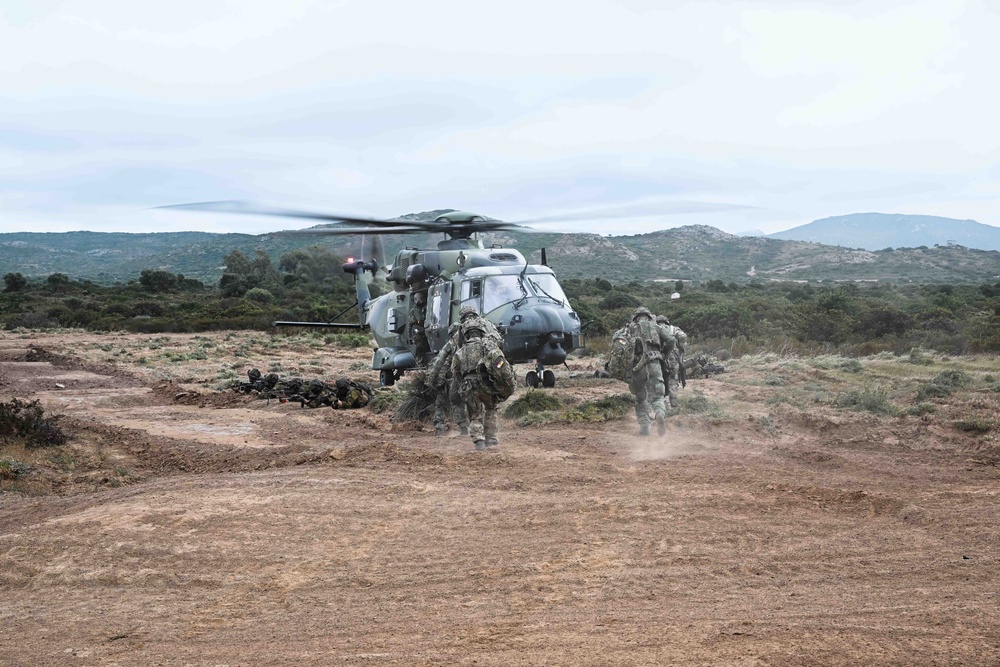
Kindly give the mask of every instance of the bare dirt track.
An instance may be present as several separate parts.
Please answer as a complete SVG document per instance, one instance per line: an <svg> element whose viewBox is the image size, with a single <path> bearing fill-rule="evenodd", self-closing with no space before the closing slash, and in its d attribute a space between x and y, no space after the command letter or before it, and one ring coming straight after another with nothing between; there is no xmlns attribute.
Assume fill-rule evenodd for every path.
<svg viewBox="0 0 1000 667"><path fill-rule="evenodd" d="M399 424L371 411L302 410L297 404L258 401L215 389L228 373L272 364L307 375L363 375L368 351L274 342L257 334L151 336L0 332L0 400L38 398L74 437L63 451L5 449L4 454L31 463L36 472L0 493L0 665L1000 665L1000 479L995 432L955 429L957 414L996 415L999 393L984 388L981 366L965 367L979 387L938 402L937 412L891 417L836 409L821 397L844 389L851 375L802 360L763 359L734 361L725 375L688 384L710 409L682 409L664 440L638 437L634 419L577 424L556 421L530 428L503 419L500 454L472 454L467 437L435 438L427 426ZM573 360L553 392L568 405L623 391L623 385L587 377L596 360ZM941 370L871 359L859 374L901 388Z"/></svg>

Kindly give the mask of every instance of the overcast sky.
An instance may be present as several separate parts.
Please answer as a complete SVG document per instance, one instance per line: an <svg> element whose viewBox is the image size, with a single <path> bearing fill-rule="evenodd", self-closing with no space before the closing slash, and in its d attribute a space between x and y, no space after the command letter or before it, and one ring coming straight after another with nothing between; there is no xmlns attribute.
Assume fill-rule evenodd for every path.
<svg viewBox="0 0 1000 667"><path fill-rule="evenodd" d="M808 2L621 0L402 1L212 0L131 3L119 0L0 0L0 231L273 231L305 222L146 210L159 205L211 200L246 199L277 206L384 217L438 208L459 208L513 221L555 216L583 221L562 223L558 229L630 233L705 223L733 233L753 229L774 232L833 215L867 211L940 215L1000 226L1000 97L996 72L1000 57L1000 2L973 1L821 0Z"/></svg>

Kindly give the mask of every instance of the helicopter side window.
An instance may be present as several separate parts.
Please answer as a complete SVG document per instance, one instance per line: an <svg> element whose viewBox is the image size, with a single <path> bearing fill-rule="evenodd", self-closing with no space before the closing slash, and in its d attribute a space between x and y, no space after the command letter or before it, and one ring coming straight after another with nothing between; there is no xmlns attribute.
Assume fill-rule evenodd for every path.
<svg viewBox="0 0 1000 667"><path fill-rule="evenodd" d="M462 306L471 306L480 312L479 304L482 291L482 279L464 281L462 284Z"/></svg>

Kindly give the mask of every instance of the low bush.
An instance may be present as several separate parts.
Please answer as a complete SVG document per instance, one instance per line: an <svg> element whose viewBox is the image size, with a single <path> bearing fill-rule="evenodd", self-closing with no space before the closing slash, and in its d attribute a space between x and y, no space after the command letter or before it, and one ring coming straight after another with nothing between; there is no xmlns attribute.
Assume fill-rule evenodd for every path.
<svg viewBox="0 0 1000 667"><path fill-rule="evenodd" d="M0 459L0 480L15 480L27 474L31 471L31 466L19 461L8 458Z"/></svg>
<svg viewBox="0 0 1000 667"><path fill-rule="evenodd" d="M527 392L509 404L503 413L506 417L515 419L523 417L530 413L534 413L557 410L560 406L560 401L551 392L537 389L529 389Z"/></svg>
<svg viewBox="0 0 1000 667"><path fill-rule="evenodd" d="M995 419L984 416L979 415L958 420L954 423L957 429L968 432L983 433L990 432L996 425Z"/></svg>
<svg viewBox="0 0 1000 667"><path fill-rule="evenodd" d="M888 398L888 393L886 389L878 387L850 391L839 395L834 401L834 406L857 411L864 411L880 415L893 415L898 413L898 409Z"/></svg>
<svg viewBox="0 0 1000 667"><path fill-rule="evenodd" d="M68 439L67 435L55 424L56 418L48 418L44 416L44 411L37 400L25 402L15 398L8 402L0 402L0 435L6 443L10 437L23 439L27 447L40 447L57 446L65 444Z"/></svg>
<svg viewBox="0 0 1000 667"><path fill-rule="evenodd" d="M631 394L615 394L598 400L582 403L563 415L563 419L569 423L592 422L602 422L625 418L634 409L635 401Z"/></svg>

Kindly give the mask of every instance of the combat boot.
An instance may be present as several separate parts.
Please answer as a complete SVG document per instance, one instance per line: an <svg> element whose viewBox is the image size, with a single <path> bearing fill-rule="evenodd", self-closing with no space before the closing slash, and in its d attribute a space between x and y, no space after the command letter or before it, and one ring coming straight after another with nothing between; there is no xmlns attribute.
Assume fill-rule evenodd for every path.
<svg viewBox="0 0 1000 667"><path fill-rule="evenodd" d="M461 435L466 436L464 435L469 435L469 429L467 424L465 425L460 425L460 431Z"/></svg>
<svg viewBox="0 0 1000 667"><path fill-rule="evenodd" d="M666 421L664 415L657 415L656 417L657 431L659 436L665 435L666 431Z"/></svg>
<svg viewBox="0 0 1000 667"><path fill-rule="evenodd" d="M435 435L439 437L447 434L450 428L445 424L435 424Z"/></svg>
<svg viewBox="0 0 1000 667"><path fill-rule="evenodd" d="M474 451L481 452L485 451L485 440L476 440L474 444Z"/></svg>
<svg viewBox="0 0 1000 667"><path fill-rule="evenodd" d="M650 434L649 425L644 423L645 424L640 424L640 428L639 433L640 436L649 436Z"/></svg>
<svg viewBox="0 0 1000 667"><path fill-rule="evenodd" d="M497 438L492 437L485 440L485 447L488 449L494 450L498 449L499 443Z"/></svg>

